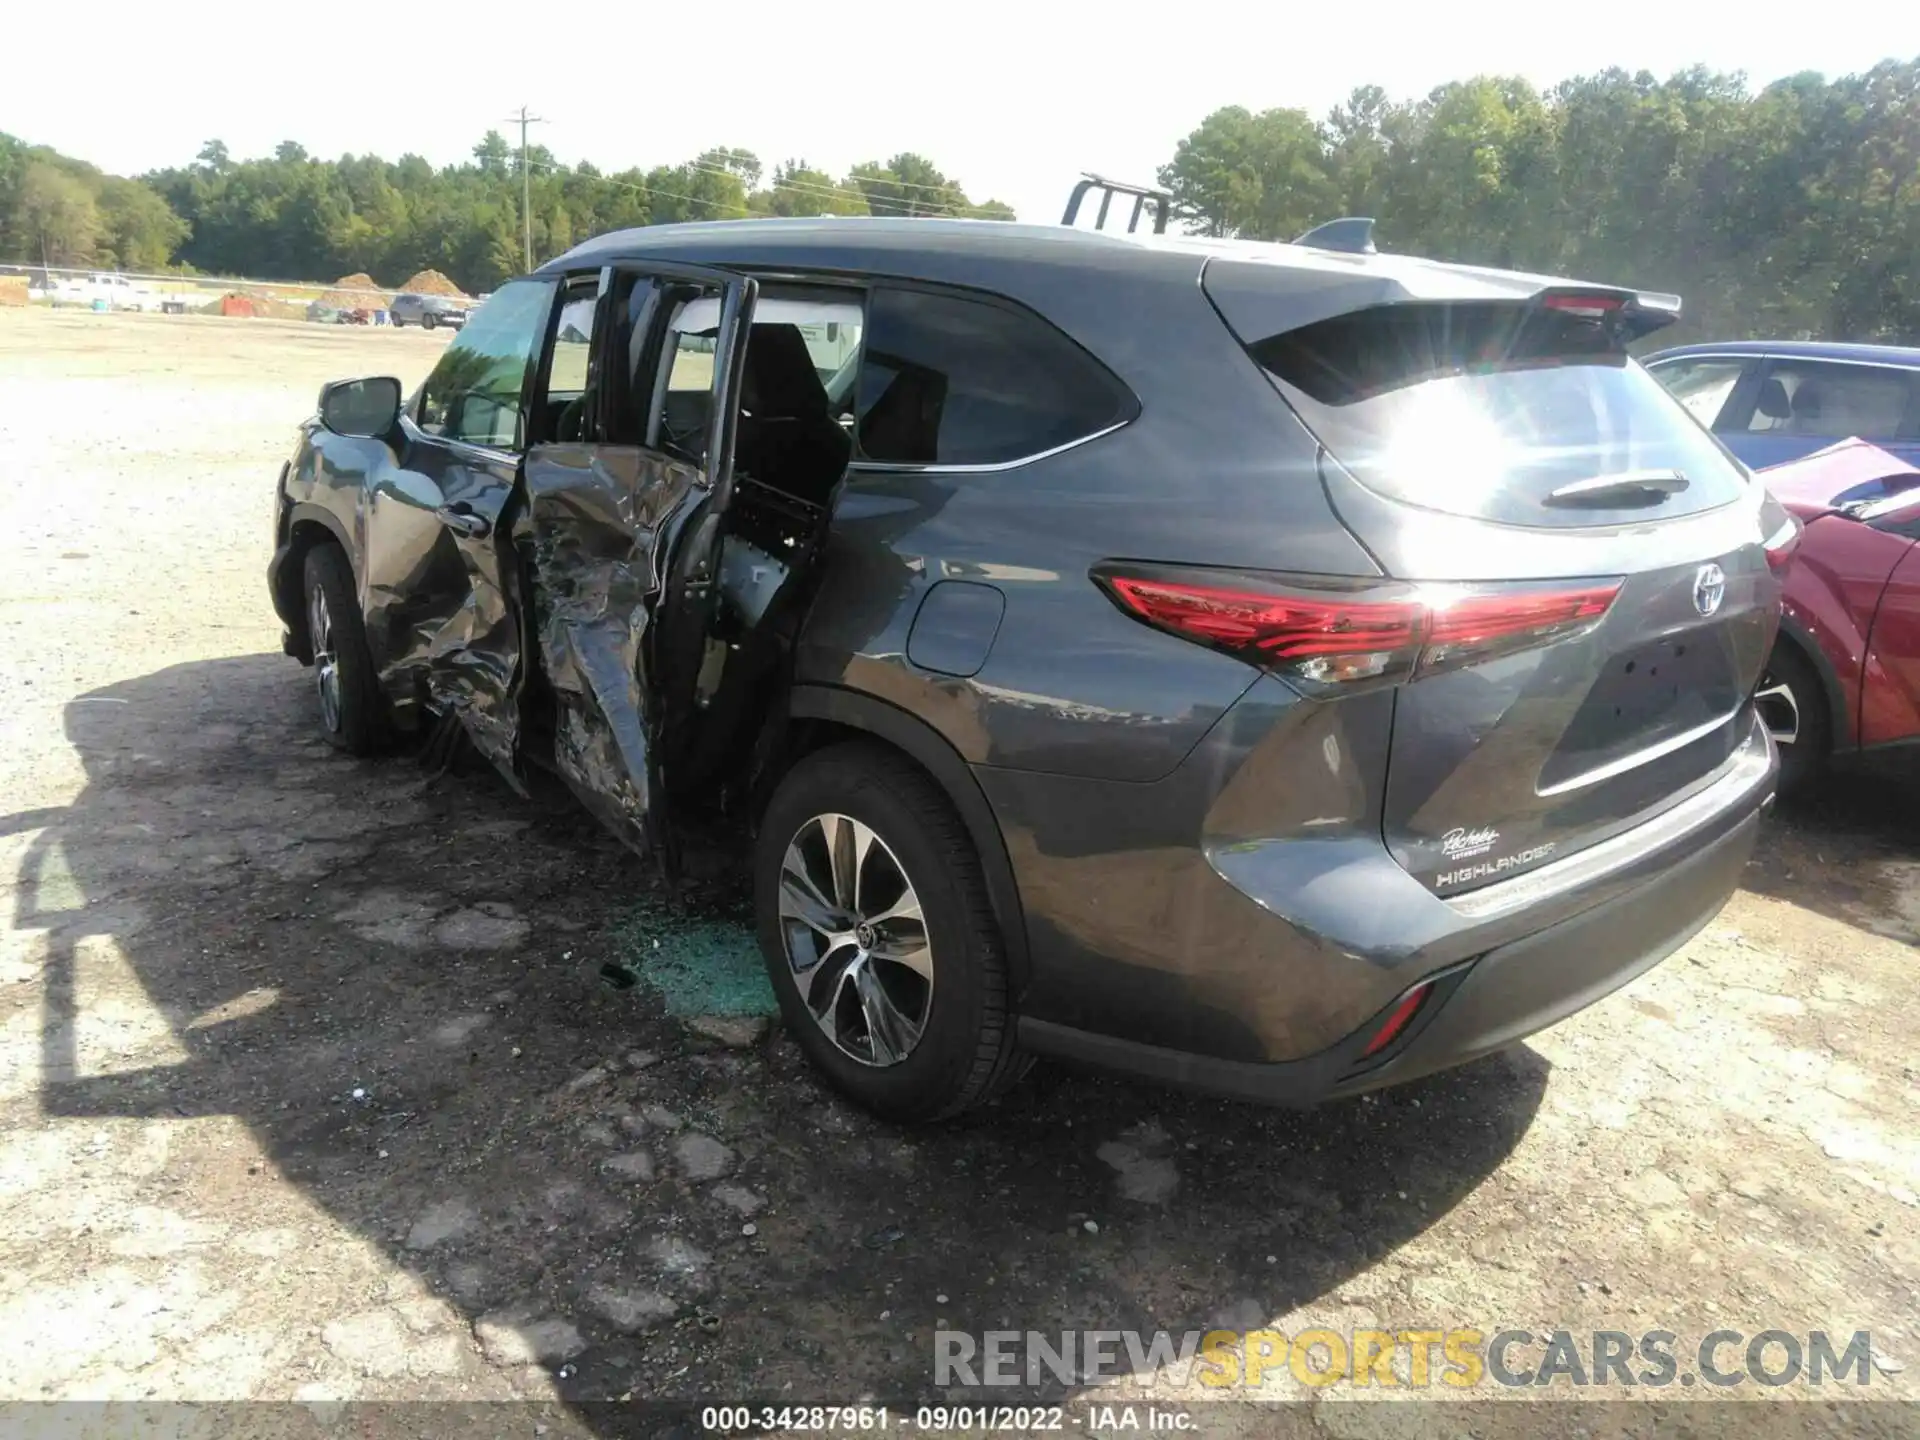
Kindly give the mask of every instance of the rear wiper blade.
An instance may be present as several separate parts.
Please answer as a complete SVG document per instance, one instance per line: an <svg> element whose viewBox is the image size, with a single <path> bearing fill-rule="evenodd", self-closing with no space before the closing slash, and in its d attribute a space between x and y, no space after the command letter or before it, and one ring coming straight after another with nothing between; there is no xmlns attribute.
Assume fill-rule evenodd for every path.
<svg viewBox="0 0 1920 1440"><path fill-rule="evenodd" d="M1545 504L1557 506L1603 508L1657 504L1688 488L1689 482L1683 474L1674 470L1649 470L1603 475L1570 483L1552 490L1544 499Z"/></svg>

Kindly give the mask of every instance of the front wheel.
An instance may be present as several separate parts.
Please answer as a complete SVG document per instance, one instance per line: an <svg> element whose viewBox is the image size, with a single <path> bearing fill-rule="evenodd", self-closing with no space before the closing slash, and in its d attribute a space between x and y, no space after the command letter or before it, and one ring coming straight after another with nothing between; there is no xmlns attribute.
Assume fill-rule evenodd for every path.
<svg viewBox="0 0 1920 1440"><path fill-rule="evenodd" d="M329 542L308 550L304 570L304 601L315 688L323 734L331 744L351 754L365 756L377 751L384 729L384 710L350 567L343 549Z"/></svg>
<svg viewBox="0 0 1920 1440"><path fill-rule="evenodd" d="M818 752L801 760L779 785L759 829L754 866L756 926L761 949L787 1025L812 1062L845 1094L886 1119L937 1120L980 1104L1019 1078L1025 1067L1015 1045L1003 941L990 905L980 861L957 814L933 781L902 757L878 745L854 743Z"/></svg>
<svg viewBox="0 0 1920 1440"><path fill-rule="evenodd" d="M1831 745L1830 720L1825 694L1812 664L1790 640L1778 640L1754 693L1754 703L1780 754L1779 793L1786 797L1802 790L1823 768Z"/></svg>
<svg viewBox="0 0 1920 1440"><path fill-rule="evenodd" d="M428 312L422 315L421 322L422 328L430 331L437 327L437 319L433 313Z"/></svg>

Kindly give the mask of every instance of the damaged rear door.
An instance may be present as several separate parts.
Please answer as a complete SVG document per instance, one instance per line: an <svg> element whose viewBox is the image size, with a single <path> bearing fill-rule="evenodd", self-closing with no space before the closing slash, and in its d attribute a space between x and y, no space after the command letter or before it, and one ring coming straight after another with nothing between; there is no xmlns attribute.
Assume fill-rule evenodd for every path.
<svg viewBox="0 0 1920 1440"><path fill-rule="evenodd" d="M721 518L728 503L743 357L758 287L750 278L700 267L662 264L614 267L567 277L556 310L540 424L546 429L525 463L527 507L516 532L529 574L541 665L528 723L545 731L553 767L580 799L630 847L649 854L667 841L659 741L674 692L690 686L708 631Z"/></svg>

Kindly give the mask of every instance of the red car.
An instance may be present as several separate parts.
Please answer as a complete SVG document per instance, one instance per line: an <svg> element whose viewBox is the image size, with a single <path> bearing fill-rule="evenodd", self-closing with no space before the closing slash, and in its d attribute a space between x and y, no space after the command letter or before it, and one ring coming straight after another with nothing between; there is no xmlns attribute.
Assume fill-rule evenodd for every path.
<svg viewBox="0 0 1920 1440"><path fill-rule="evenodd" d="M1831 754L1870 750L1920 739L1920 519L1920 468L1859 439L1848 439L1801 459L1757 472L1775 498L1799 519L1804 529L1786 576L1782 628L1754 698L1780 749L1782 792L1806 782Z"/></svg>

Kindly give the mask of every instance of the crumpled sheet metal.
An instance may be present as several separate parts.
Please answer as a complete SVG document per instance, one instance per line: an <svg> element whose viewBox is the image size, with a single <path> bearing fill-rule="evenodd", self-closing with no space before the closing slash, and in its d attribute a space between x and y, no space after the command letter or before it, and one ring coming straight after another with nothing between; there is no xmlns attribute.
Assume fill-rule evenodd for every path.
<svg viewBox="0 0 1920 1440"><path fill-rule="evenodd" d="M379 679L395 703L412 704L424 692L435 710L456 716L476 747L516 789L524 791L514 762L519 738L519 685L523 660L517 562L504 524L484 539L452 540L436 512L442 504L458 498L487 514L505 515L513 503L514 476L511 467L451 467L437 482L417 472L391 467L379 472L367 496L368 514L363 530L363 609L371 645L386 658Z"/></svg>
<svg viewBox="0 0 1920 1440"><path fill-rule="evenodd" d="M434 511L443 498L438 487L417 473L389 468L374 471L359 535L363 614L372 652L387 657L379 678L394 702L409 705L419 701L437 636L452 601L467 585L468 568ZM338 443L338 437L327 436L327 445Z"/></svg>
<svg viewBox="0 0 1920 1440"><path fill-rule="evenodd" d="M652 800L653 707L647 695L642 648L650 618L648 599L659 589L661 531L696 485L697 469L631 448L553 446L536 451L527 464L528 520L540 649L558 708L555 739L555 766L582 802L630 846L644 855L652 849L647 819Z"/></svg>
<svg viewBox="0 0 1920 1440"><path fill-rule="evenodd" d="M520 654L517 598L469 565L470 594L446 624L436 632L427 656L428 687L436 708L458 717L476 748L524 795L524 787L516 772L515 755L519 737L517 682ZM499 567L505 584L511 587L514 568L510 562Z"/></svg>

